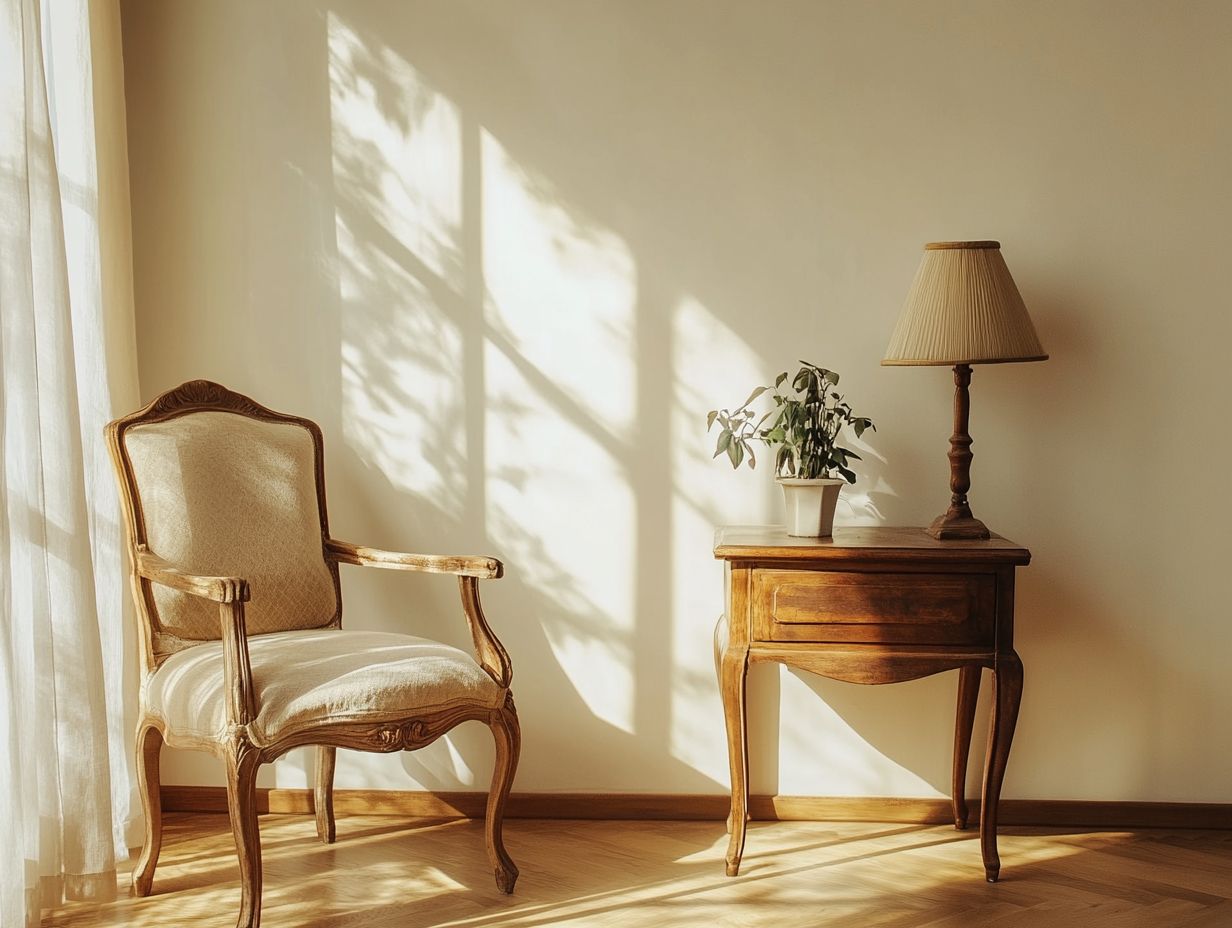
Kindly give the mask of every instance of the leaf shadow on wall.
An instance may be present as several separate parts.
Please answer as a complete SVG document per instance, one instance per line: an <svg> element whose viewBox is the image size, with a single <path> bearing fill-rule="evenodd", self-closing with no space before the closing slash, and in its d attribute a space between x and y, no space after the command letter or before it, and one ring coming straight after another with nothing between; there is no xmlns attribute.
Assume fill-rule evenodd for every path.
<svg viewBox="0 0 1232 928"><path fill-rule="evenodd" d="M515 688L524 720L523 774L542 788L586 788L722 792L727 762L708 645L721 587L701 525L738 520L739 512L777 519L780 504L767 480L680 467L681 420L704 430L704 408L680 410L678 307L688 298L743 342L742 349L763 378L789 365L806 339L840 355L812 358L842 369L857 396L872 370L848 372L843 359L878 357L855 331L840 348L819 333L844 321L843 311L824 306L802 326L796 301L801 288L824 291L811 237L772 232L815 227L826 216L811 130L767 99L790 99L803 65L790 55L781 69L760 70L720 35L695 41L671 15L653 36L615 8L600 27L564 3L550 15L468 3L401 13L395 8L335 2L315 9L328 98L328 163L296 156L333 198L333 243L324 248L338 298L314 334L327 372L310 378L325 415L335 529L363 528L363 542L424 550L491 551L509 562L508 578L483 588L494 626L515 658ZM347 579L347 623L360 625L413 612L416 632L466 644L451 584L349 572ZM475 728L402 762L427 785L450 785L488 754L487 733ZM749 728L764 735L754 750L754 790L777 791L777 685L758 681ZM876 453L860 469L871 490L852 514L869 521L896 516L896 494ZM730 356L702 360L711 382L731 390ZM855 700L841 714L857 732L877 721ZM874 436L898 472L915 451ZM567 49L545 66L533 52L538 41ZM803 39L775 38L804 55ZM291 306L283 328L304 324ZM701 389L687 403L717 399Z"/></svg>
<svg viewBox="0 0 1232 928"><path fill-rule="evenodd" d="M746 341L769 374L798 352L798 325L777 325L776 287L813 265L810 241L764 242L758 228L809 225L799 214L821 210L807 136L757 108L761 94L778 92L732 72L721 48L694 60L698 82L673 107L643 105L665 90L651 78L630 81L624 52L663 58L648 73L674 71L679 37L648 39L615 16L610 35L582 29L567 73L545 75L508 36L530 29L499 9L455 7L446 18L424 10L411 30L364 5L333 4L327 12L333 109L333 168L339 235L343 416L348 433L350 502L404 544L407 525L423 545L493 548L510 563L509 578L486 592L498 631L525 668L515 688L528 723L523 768L537 782L566 788L584 774L589 788L621 789L653 781L672 791L715 791L725 785L721 722L708 651L710 616L684 616L679 609L679 505L695 475L677 470L673 458L674 308L689 294ZM777 746L764 734L778 729L778 687L766 674L752 700L756 791L777 792ZM709 706L707 773L675 757L691 733L672 714L686 704ZM873 453L861 469L869 487L853 510L863 520L878 520L894 494L885 482L885 461ZM714 524L731 519L721 503L704 503L691 517ZM568 32L569 8L535 27L547 37ZM553 771L560 749L575 746L567 777ZM845 714L858 730L873 712L853 703ZM431 777L432 756L405 760L414 773ZM449 614L448 590L430 599L432 616ZM445 188L417 189L415 176L445 178ZM733 112L752 121L745 132L731 133ZM436 135L432 153L414 154L414 147ZM426 632L447 638L451 631L435 621ZM473 734L462 753L485 750ZM681 640L702 659L685 661ZM400 202L426 220L390 208ZM679 621L697 622L682 636Z"/></svg>
<svg viewBox="0 0 1232 928"><path fill-rule="evenodd" d="M328 16L333 113L333 165L338 231L343 416L349 504L361 506L367 521L418 547L495 550L509 561L508 577L484 589L495 626L515 657L516 691L526 724L522 772L563 789L580 780L596 788L618 789L648 778L686 790L714 791L715 783L665 751L672 688L707 691L711 681L671 672L670 625L662 615L662 598L670 599L670 482L663 456L641 449L667 445L661 396L669 393L669 365L639 362L662 351L653 320L646 324L647 281L615 280L616 298L594 329L601 340L589 357L567 358L573 346L550 336L554 321L524 310L542 295L519 293L516 280L494 295L487 282L493 237L483 208L497 151L478 125L382 39L332 12ZM542 192L527 173L508 208L554 225L527 234L545 234L557 254L601 264L607 257L586 230L555 204L536 204ZM449 640L457 637L457 607L445 589L424 598L424 624L414 630ZM417 188L395 159L425 140L434 149L421 154L426 174L457 175L458 189ZM403 760L419 779L448 781L458 761L426 750ZM637 389L614 394L631 410L610 410L611 383L588 384L588 367ZM532 252L528 257L549 262L547 286L572 284L565 261ZM473 731L451 739L464 755L482 754L486 734ZM579 484L573 474L581 461L599 479ZM578 510L561 513L555 488ZM400 202L418 213L411 218L390 208ZM456 167L430 164L456 158ZM381 612L399 610L387 600Z"/></svg>

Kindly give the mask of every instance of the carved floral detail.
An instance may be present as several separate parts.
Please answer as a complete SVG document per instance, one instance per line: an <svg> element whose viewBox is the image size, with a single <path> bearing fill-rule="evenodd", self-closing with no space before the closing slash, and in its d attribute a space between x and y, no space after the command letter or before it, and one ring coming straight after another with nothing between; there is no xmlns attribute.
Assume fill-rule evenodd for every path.
<svg viewBox="0 0 1232 928"><path fill-rule="evenodd" d="M206 380L194 380L182 384L178 387L163 394L154 401L146 412L146 416L157 417L172 414L193 407L219 407L258 418L269 418L273 413L248 397L234 392L215 382Z"/></svg>
<svg viewBox="0 0 1232 928"><path fill-rule="evenodd" d="M263 762L261 750L253 743L246 725L232 723L228 725L223 741L224 754L239 768L246 768Z"/></svg>
<svg viewBox="0 0 1232 928"><path fill-rule="evenodd" d="M375 740L382 750L392 751L409 749L421 746L432 738L428 725L423 720L414 720L401 724L388 724L378 727L374 734Z"/></svg>

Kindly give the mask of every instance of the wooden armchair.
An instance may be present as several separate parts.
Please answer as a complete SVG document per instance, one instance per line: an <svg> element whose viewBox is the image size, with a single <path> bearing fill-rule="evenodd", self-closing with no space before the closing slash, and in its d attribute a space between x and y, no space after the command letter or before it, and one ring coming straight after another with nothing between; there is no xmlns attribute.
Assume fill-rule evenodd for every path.
<svg viewBox="0 0 1232 928"><path fill-rule="evenodd" d="M320 428L309 420L279 414L208 380L184 384L107 427L108 443L121 487L142 645L143 673L137 741L138 772L146 818L145 844L132 876L135 895L149 895L160 848L161 822L159 760L162 744L212 752L226 763L229 812L239 857L242 886L240 928L259 926L262 876L255 784L258 767L301 745L318 745L315 794L317 834L327 844L335 838L332 791L336 747L387 753L424 747L463 721L480 720L492 729L498 753L485 816L487 849L499 889L511 894L519 872L502 844L503 808L519 761L520 731L510 687L511 659L484 619L477 580L501 577L503 564L493 558L405 554L358 546L329 537ZM343 630L338 563L456 575L476 655L411 635Z"/></svg>

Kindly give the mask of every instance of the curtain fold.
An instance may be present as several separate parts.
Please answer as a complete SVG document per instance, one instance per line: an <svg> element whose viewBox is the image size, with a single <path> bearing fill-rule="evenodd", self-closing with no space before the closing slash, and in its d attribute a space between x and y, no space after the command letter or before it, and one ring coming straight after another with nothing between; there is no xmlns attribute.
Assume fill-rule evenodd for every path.
<svg viewBox="0 0 1232 928"><path fill-rule="evenodd" d="M119 508L102 437L102 426L119 409L136 405L130 263L118 18L114 0L0 0L0 468L0 777L0 821L7 825L0 846L0 926L38 925L41 909L67 898L107 899L116 893L115 865L126 853L125 829L132 824L131 706L135 690L125 686L126 667L132 667L131 622L125 597ZM124 190L99 191L102 178L114 185L123 173Z"/></svg>

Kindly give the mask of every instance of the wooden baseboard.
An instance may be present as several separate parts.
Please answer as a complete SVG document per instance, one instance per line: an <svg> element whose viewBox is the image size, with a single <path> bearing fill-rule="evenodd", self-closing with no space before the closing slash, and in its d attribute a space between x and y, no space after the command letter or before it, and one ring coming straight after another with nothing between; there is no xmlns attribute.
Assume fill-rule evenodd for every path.
<svg viewBox="0 0 1232 928"><path fill-rule="evenodd" d="M1000 824L1070 827L1111 828L1167 827L1175 828L1232 829L1232 804L1031 800L1003 800L1000 805ZM730 806L726 795L613 793L512 793L505 810L512 818L617 820L726 820ZM761 821L843 821L942 824L952 821L949 800L937 799L766 796L750 796L750 818ZM335 791L335 811L340 814L384 814L430 818L483 818L486 793L339 789ZM163 810L186 812L227 812L224 787L162 786ZM260 812L308 814L314 810L311 789L262 789L257 791ZM970 800L972 822L978 821L979 800Z"/></svg>

